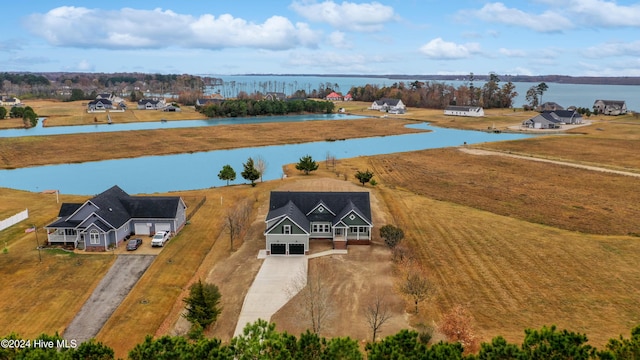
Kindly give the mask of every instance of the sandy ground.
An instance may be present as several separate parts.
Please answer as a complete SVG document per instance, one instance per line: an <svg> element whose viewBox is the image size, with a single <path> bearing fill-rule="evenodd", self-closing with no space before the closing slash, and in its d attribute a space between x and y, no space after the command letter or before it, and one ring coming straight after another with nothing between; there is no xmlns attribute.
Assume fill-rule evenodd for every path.
<svg viewBox="0 0 640 360"><path fill-rule="evenodd" d="M155 256L149 255L140 255L136 256L119 256L113 264L98 286L66 329L64 333L64 338L68 340L76 339L78 343L80 343L95 337L105 323L133 287L155 258Z"/></svg>

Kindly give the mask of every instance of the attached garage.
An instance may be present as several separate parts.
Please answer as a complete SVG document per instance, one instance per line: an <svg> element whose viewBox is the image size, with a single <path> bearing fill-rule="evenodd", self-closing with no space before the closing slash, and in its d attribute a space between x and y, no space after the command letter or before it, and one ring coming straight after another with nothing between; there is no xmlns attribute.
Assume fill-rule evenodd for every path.
<svg viewBox="0 0 640 360"><path fill-rule="evenodd" d="M156 223L154 227L156 232L160 231L164 231L171 232L171 224L169 223Z"/></svg>
<svg viewBox="0 0 640 360"><path fill-rule="evenodd" d="M134 226L134 230L136 235L151 235L151 224L149 223L136 223Z"/></svg>
<svg viewBox="0 0 640 360"><path fill-rule="evenodd" d="M272 256L273 255L285 255L286 253L286 244L271 244L271 248L270 248Z"/></svg>
<svg viewBox="0 0 640 360"><path fill-rule="evenodd" d="M305 253L305 251L304 244L289 244L289 254L292 255L304 255Z"/></svg>

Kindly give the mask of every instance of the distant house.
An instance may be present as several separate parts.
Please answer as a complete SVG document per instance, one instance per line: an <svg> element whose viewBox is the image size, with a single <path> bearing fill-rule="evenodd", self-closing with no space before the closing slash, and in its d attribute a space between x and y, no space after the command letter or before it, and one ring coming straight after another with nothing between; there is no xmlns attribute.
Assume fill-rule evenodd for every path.
<svg viewBox="0 0 640 360"><path fill-rule="evenodd" d="M282 92L267 92L265 96L264 97L265 100L278 100L282 101L286 100L286 94Z"/></svg>
<svg viewBox="0 0 640 360"><path fill-rule="evenodd" d="M181 112L181 108L177 106L170 104L168 105L162 109L162 111L167 112Z"/></svg>
<svg viewBox="0 0 640 360"><path fill-rule="evenodd" d="M615 100L596 100L593 105L594 113L596 110L598 114L611 115L622 115L627 113L627 109L625 101Z"/></svg>
<svg viewBox="0 0 640 360"><path fill-rule="evenodd" d="M266 249L269 254L294 255L303 255L309 253L309 241L315 239L328 239L332 241L334 249L346 249L346 245L357 244L370 244L373 225L371 215L369 192L271 192L270 198L269 211L265 220L266 224L265 236L266 240Z"/></svg>
<svg viewBox="0 0 640 360"><path fill-rule="evenodd" d="M444 111L444 115L458 116L481 117L485 115L482 107L466 106L447 106Z"/></svg>
<svg viewBox="0 0 640 360"><path fill-rule="evenodd" d="M353 98L351 94L350 93L346 94L343 98L343 101L353 101Z"/></svg>
<svg viewBox="0 0 640 360"><path fill-rule="evenodd" d="M21 100L15 97L8 97L2 96L0 100L0 105L5 106L11 107L16 106L20 106L22 105Z"/></svg>
<svg viewBox="0 0 640 360"><path fill-rule="evenodd" d="M564 110L564 107L554 102L546 102L541 105L538 108L539 111L549 111Z"/></svg>
<svg viewBox="0 0 640 360"><path fill-rule="evenodd" d="M223 99L215 98L198 98L195 103L196 107L201 107L213 104L219 104L223 102L224 101Z"/></svg>
<svg viewBox="0 0 640 360"><path fill-rule="evenodd" d="M339 94L335 92L332 92L326 96L325 99L325 100L332 101L342 101L343 99L342 95Z"/></svg>
<svg viewBox="0 0 640 360"><path fill-rule="evenodd" d="M557 129L566 124L573 125L581 124L583 120L582 116L577 111L563 110L558 110L554 111L545 111L534 117L527 120L523 121L522 126L527 128L536 129Z"/></svg>
<svg viewBox="0 0 640 360"><path fill-rule="evenodd" d="M173 196L131 196L116 185L109 189L82 203L63 203L55 221L45 227L48 231L48 244L70 245L89 251L106 251L109 247L118 246L130 235L150 235L157 231L168 231L174 234L180 231L186 222L186 205L181 197Z"/></svg>
<svg viewBox="0 0 640 360"><path fill-rule="evenodd" d="M100 111L104 110L113 109L113 104L111 100L99 98L88 103L87 106L88 111Z"/></svg>
<svg viewBox="0 0 640 360"><path fill-rule="evenodd" d="M166 103L164 99L143 99L138 101L137 108L140 110L156 110L163 109L166 105Z"/></svg>
<svg viewBox="0 0 640 360"><path fill-rule="evenodd" d="M112 94L108 93L101 93L96 96L96 99L104 99L112 101L114 101L114 96Z"/></svg>
<svg viewBox="0 0 640 360"><path fill-rule="evenodd" d="M374 110L385 112L401 114L405 113L406 107L400 99L382 98L382 99L374 101L369 109Z"/></svg>

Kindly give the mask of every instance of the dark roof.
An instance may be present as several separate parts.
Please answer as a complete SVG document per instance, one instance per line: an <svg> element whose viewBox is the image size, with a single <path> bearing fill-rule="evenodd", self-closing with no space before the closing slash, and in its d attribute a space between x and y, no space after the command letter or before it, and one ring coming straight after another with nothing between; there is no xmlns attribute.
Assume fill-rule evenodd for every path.
<svg viewBox="0 0 640 360"><path fill-rule="evenodd" d="M346 209L351 210L355 208L358 214L366 220L371 223L371 213L369 192L279 192L273 191L270 197L269 213L267 216L267 220L275 218L278 214L282 214L282 208L288 205L290 202L296 206L303 215L307 214L317 206L321 202L332 211L340 216Z"/></svg>
<svg viewBox="0 0 640 360"><path fill-rule="evenodd" d="M384 105L385 103L390 106L397 106L400 101L400 99L384 98L380 99L375 102L379 105Z"/></svg>
<svg viewBox="0 0 640 360"><path fill-rule="evenodd" d="M567 110L557 110L553 111L543 111L543 115L545 113L549 113L553 117L560 120L568 119L568 120L582 117L577 111Z"/></svg>
<svg viewBox="0 0 640 360"><path fill-rule="evenodd" d="M175 218L180 201L180 197L162 197L140 196L131 196L116 185L87 201L98 208L94 213L114 228L118 228L124 224L132 218ZM85 204L63 203L59 213L59 219L47 227L77 226L79 221L67 221L67 218ZM101 228L106 225L102 223Z"/></svg>
<svg viewBox="0 0 640 360"><path fill-rule="evenodd" d="M310 222L307 218L295 204L290 200L285 205L273 210L268 213L267 219L276 219L285 216L292 220L295 223L300 226L303 231L307 232L310 226ZM276 222L273 226L277 225Z"/></svg>
<svg viewBox="0 0 640 360"><path fill-rule="evenodd" d="M159 100L149 99L142 99L138 101L139 106L140 105L149 104L156 105L160 102Z"/></svg>
<svg viewBox="0 0 640 360"><path fill-rule="evenodd" d="M112 101L107 99L102 98L100 99L93 100L88 103L88 105L94 105L100 103L108 105L112 105Z"/></svg>

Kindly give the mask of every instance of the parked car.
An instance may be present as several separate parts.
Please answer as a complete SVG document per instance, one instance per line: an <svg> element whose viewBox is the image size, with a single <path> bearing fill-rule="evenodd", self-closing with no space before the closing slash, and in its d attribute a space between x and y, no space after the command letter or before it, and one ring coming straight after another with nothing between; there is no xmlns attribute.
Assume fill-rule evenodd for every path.
<svg viewBox="0 0 640 360"><path fill-rule="evenodd" d="M169 240L170 233L167 231L159 231L157 232L156 232L152 239L151 244L152 247L160 247L164 246L165 242Z"/></svg>
<svg viewBox="0 0 640 360"><path fill-rule="evenodd" d="M142 245L142 239L138 238L134 238L136 239L130 239L127 244L127 248L126 246L127 251L133 251L135 250Z"/></svg>

